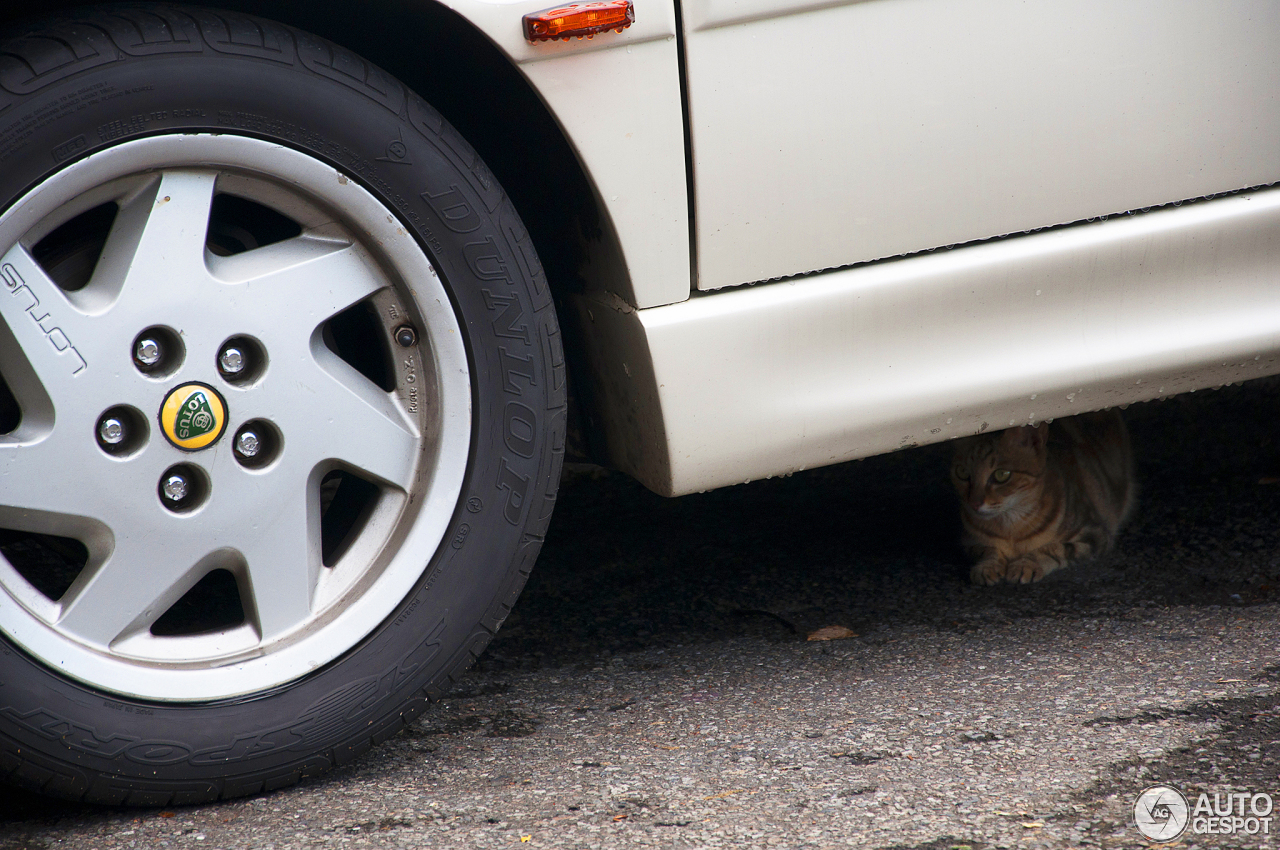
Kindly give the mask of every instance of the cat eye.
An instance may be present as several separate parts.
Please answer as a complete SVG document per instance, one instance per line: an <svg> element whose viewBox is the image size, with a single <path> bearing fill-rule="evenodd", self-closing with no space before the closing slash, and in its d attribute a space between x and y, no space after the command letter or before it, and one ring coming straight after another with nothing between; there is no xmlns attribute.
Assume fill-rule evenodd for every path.
<svg viewBox="0 0 1280 850"><path fill-rule="evenodd" d="M992 479L997 483L1005 483L1011 478L1011 471L1006 469L997 469L992 475Z"/></svg>
<svg viewBox="0 0 1280 850"><path fill-rule="evenodd" d="M969 472L963 467L957 465L953 471L956 478L962 481L966 481L969 480Z"/></svg>

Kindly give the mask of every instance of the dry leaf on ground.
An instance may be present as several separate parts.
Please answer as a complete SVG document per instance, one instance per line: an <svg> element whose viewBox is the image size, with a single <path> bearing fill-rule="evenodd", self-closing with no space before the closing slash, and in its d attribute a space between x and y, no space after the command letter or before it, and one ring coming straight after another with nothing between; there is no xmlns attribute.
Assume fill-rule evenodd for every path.
<svg viewBox="0 0 1280 850"><path fill-rule="evenodd" d="M842 639L857 637L856 633L846 627L837 625L830 625L818 629L810 633L807 637L807 641L824 641Z"/></svg>

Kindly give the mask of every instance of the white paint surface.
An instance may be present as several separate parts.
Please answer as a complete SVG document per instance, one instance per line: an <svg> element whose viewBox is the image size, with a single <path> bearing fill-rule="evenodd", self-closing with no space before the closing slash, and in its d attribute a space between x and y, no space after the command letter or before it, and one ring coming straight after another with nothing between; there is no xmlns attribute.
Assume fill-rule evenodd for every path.
<svg viewBox="0 0 1280 850"><path fill-rule="evenodd" d="M1069 2L1006 0L875 0L832 6L819 0L690 0L684 5L696 200L698 288L709 289L826 269L1280 180L1280 4L1270 0L1073 0Z"/></svg>
<svg viewBox="0 0 1280 850"><path fill-rule="evenodd" d="M581 305L603 394L616 406L605 422L613 462L661 494L677 495L941 440L1280 372L1280 188L819 275L802 281L772 283L703 296L679 304L625 313L594 301Z"/></svg>
<svg viewBox="0 0 1280 850"><path fill-rule="evenodd" d="M601 226L615 230L623 251L624 269L589 268L581 270L591 286L613 292L639 308L685 300L690 294L690 249L683 118L678 67L674 0L634 0L635 22L621 33L611 31L586 39L530 44L523 35L522 15L555 7L546 0L512 0L503 3L474 0L445 0L444 4L478 27L519 69L548 106L584 166L606 220ZM548 191L558 190L553 180L548 180Z"/></svg>

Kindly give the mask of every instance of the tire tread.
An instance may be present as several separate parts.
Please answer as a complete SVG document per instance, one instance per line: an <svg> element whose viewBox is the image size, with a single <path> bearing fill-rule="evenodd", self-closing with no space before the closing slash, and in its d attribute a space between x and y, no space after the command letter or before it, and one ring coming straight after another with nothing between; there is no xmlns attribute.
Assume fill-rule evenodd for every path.
<svg viewBox="0 0 1280 850"><path fill-rule="evenodd" d="M523 541L507 566L500 590L473 634L440 672L414 689L398 712L373 729L368 727L321 754L309 753L284 766L216 781L173 782L133 778L60 774L27 752L16 756L13 741L0 747L0 778L28 789L88 803L157 806L204 803L284 788L336 765L346 764L405 728L470 667L506 617L527 580L549 522L564 455L567 404L565 359L550 289L530 236L512 203L470 144L421 98L375 66L343 48L287 26L240 13L188 9L170 4L125 4L53 17L0 45L0 118L15 98L28 96L69 77L119 60L142 62L172 54L210 51L281 64L340 83L400 117L405 125L445 151L481 200L532 284L531 297L537 348L547 366L545 405L552 449L546 454L525 520Z"/></svg>

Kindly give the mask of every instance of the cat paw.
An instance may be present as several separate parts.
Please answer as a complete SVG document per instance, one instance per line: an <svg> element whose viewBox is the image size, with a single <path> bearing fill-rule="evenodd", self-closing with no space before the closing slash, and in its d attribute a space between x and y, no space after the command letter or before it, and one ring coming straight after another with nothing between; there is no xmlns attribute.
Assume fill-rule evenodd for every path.
<svg viewBox="0 0 1280 850"><path fill-rule="evenodd" d="M977 562L971 569L970 577L972 583L987 586L999 584L1005 580L1005 564L997 559L987 559Z"/></svg>
<svg viewBox="0 0 1280 850"><path fill-rule="evenodd" d="M1026 584L1039 581L1055 568L1057 564L1047 563L1040 559L1029 557L1022 557L1009 562L1006 567L1005 579L1008 583L1021 584Z"/></svg>

